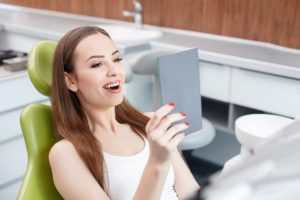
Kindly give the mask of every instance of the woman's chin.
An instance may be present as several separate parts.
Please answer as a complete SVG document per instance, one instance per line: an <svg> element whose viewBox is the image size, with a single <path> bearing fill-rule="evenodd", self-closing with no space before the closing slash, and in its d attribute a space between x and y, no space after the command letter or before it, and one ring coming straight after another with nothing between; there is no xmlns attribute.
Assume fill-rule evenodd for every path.
<svg viewBox="0 0 300 200"><path fill-rule="evenodd" d="M123 102L124 98L123 94L122 96L121 96L118 98L113 100L115 101L111 102L115 105L113 106L118 106L119 105Z"/></svg>

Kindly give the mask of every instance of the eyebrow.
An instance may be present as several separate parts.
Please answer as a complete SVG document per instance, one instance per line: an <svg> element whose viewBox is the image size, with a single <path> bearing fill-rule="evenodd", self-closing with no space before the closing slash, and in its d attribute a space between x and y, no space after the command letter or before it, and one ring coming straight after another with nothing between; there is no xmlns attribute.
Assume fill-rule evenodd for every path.
<svg viewBox="0 0 300 200"><path fill-rule="evenodd" d="M103 58L106 56L102 55L92 55L94 56L90 56L86 61L87 61L93 58ZM118 51L120 50L117 50L113 52L112 55L114 55L120 52Z"/></svg>

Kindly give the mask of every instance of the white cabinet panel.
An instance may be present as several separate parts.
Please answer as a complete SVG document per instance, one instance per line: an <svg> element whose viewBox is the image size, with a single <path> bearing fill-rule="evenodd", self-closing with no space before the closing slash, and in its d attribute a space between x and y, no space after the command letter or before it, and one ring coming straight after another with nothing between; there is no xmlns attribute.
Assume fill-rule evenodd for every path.
<svg viewBox="0 0 300 200"><path fill-rule="evenodd" d="M2 114L0 114L0 143L3 141L8 139L22 134L21 128L20 125L20 115L23 109L24 108L20 108L20 109L13 110L9 112L6 112Z"/></svg>
<svg viewBox="0 0 300 200"><path fill-rule="evenodd" d="M300 80L298 80L287 78L245 70L237 69L232 69L232 86L230 100L233 103L260 110L273 113L287 116L294 117L300 114Z"/></svg>
<svg viewBox="0 0 300 200"><path fill-rule="evenodd" d="M230 82L230 74L231 68L229 67L217 64L205 62L200 62L200 76L201 92L202 96L222 101L227 102L228 102L229 98Z"/></svg>
<svg viewBox="0 0 300 200"><path fill-rule="evenodd" d="M25 107L22 107L15 110L11 110L7 112L0 113L0 143L5 140L18 136L22 135L22 133L20 123L20 115L24 108ZM50 103L48 99L46 101L40 102L47 105L50 105Z"/></svg>
<svg viewBox="0 0 300 200"><path fill-rule="evenodd" d="M11 185L10 185L7 187L0 189L0 200L16 200L17 198L18 193L21 186L22 181L20 181L15 183Z"/></svg>
<svg viewBox="0 0 300 200"><path fill-rule="evenodd" d="M20 77L12 78L0 81L0 93L2 94L0 100L0 112L11 109L16 107L25 105L32 102L40 101L44 99L46 99L46 97L42 95L35 89L30 80L28 76L22 76Z"/></svg>
<svg viewBox="0 0 300 200"><path fill-rule="evenodd" d="M26 170L27 162L27 156L25 144L23 139L22 137L20 138L4 144L0 145L0 185L1 185L19 177L23 176Z"/></svg>

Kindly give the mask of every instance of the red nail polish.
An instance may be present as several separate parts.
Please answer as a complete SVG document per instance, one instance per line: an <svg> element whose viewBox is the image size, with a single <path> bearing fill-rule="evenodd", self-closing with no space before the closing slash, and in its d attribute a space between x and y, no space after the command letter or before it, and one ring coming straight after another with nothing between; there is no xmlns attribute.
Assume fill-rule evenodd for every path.
<svg viewBox="0 0 300 200"><path fill-rule="evenodd" d="M185 117L187 115L183 112L180 112L181 115Z"/></svg>
<svg viewBox="0 0 300 200"><path fill-rule="evenodd" d="M188 122L184 122L185 125L189 126L190 124Z"/></svg>
<svg viewBox="0 0 300 200"><path fill-rule="evenodd" d="M174 102L170 102L169 105L173 107L175 106L175 103Z"/></svg>

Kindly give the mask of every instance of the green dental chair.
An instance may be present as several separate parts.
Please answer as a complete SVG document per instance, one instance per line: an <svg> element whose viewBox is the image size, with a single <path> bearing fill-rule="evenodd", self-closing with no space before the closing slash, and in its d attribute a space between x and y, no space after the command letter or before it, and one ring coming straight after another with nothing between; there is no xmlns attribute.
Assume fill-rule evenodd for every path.
<svg viewBox="0 0 300 200"><path fill-rule="evenodd" d="M28 161L26 172L17 198L19 200L56 200L63 199L59 194L54 185L52 175L48 158L48 154L53 144L56 142L53 128L52 126L51 107L43 104L31 104L25 108L21 114L20 121L23 134L27 149ZM31 51L28 60L28 72L31 80L36 89L42 94L49 97L51 93L51 75L52 61L57 42L49 41L40 41Z"/></svg>

